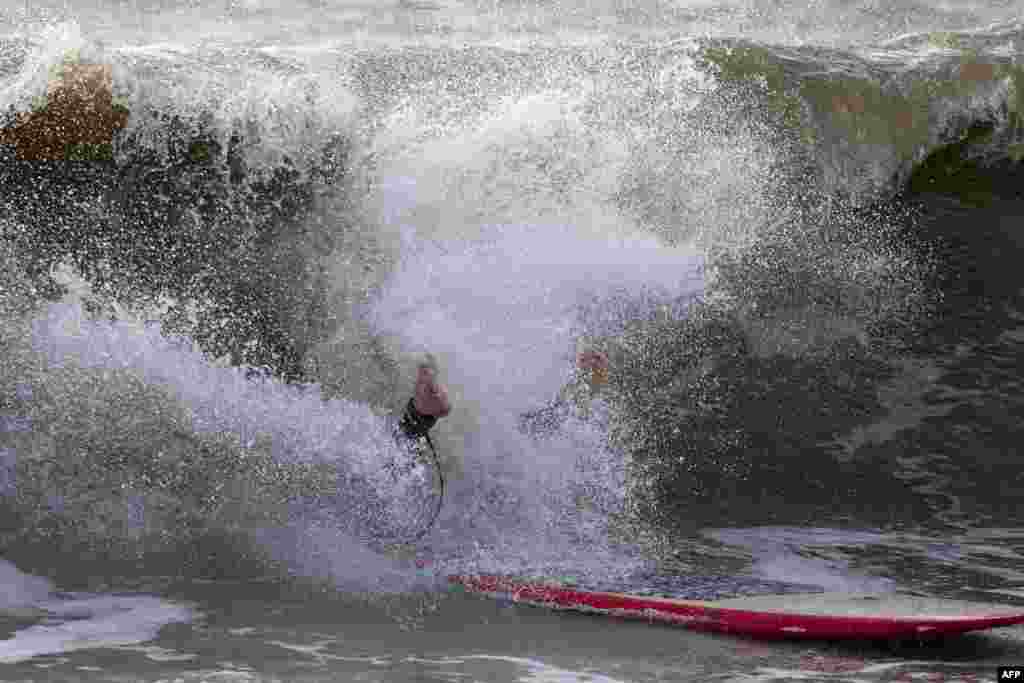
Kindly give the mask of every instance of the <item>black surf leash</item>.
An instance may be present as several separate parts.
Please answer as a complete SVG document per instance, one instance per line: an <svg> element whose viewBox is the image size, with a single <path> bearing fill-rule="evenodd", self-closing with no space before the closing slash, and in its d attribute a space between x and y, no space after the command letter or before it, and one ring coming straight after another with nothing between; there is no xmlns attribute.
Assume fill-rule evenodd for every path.
<svg viewBox="0 0 1024 683"><path fill-rule="evenodd" d="M423 436L429 446L436 470L438 475L439 485L439 494L436 506L432 515L426 526L410 539L402 542L408 544L414 543L420 540L431 530L439 516L441 510L443 506L445 491L445 480L442 466L435 447L428 433L424 433Z"/></svg>

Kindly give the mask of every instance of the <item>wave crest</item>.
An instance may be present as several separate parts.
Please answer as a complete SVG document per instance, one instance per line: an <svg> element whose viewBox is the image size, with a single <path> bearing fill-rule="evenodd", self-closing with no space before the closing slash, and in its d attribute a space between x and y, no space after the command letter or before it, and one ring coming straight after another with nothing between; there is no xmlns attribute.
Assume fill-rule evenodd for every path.
<svg viewBox="0 0 1024 683"><path fill-rule="evenodd" d="M1023 39L1024 29L1017 25L1005 29L994 46L990 35L963 34L937 48L934 40L922 35L870 49L844 51L813 47L780 47L743 40L706 40L701 43L698 62L728 88L741 88L756 100L751 108L763 108L775 125L801 144L816 168L821 191L867 202L898 193L920 163L939 148L964 139L969 131L983 123L991 133L964 152L994 162L1005 160L1020 161L1024 139L1024 72L1016 53L995 47Z"/></svg>

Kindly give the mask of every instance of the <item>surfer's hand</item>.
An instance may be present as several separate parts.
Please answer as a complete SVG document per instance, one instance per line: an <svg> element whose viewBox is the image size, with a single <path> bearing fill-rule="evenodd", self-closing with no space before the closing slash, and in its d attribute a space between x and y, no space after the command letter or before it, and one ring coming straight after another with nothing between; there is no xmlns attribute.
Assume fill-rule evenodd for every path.
<svg viewBox="0 0 1024 683"><path fill-rule="evenodd" d="M422 366L418 372L417 380L414 398L414 406L419 413L436 417L445 417L450 413L451 407L447 392L444 386L436 381L434 370Z"/></svg>

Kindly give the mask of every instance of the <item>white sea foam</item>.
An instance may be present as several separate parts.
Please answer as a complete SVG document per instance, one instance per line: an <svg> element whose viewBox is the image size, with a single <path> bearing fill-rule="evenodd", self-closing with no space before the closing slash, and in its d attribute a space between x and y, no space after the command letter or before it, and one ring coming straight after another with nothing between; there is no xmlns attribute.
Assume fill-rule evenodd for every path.
<svg viewBox="0 0 1024 683"><path fill-rule="evenodd" d="M48 597L53 590L53 584L45 578L29 575L22 572L9 562L0 559L0 611L7 611L12 609L29 607Z"/></svg>
<svg viewBox="0 0 1024 683"><path fill-rule="evenodd" d="M148 595L108 595L72 594L67 596L49 596L43 599L33 598L31 605L47 614L45 620L32 626L16 631L12 637L0 642L0 662L12 663L47 654L65 653L77 650L111 647L142 643L154 638L163 626L174 623L187 623L195 617L191 608Z"/></svg>
<svg viewBox="0 0 1024 683"><path fill-rule="evenodd" d="M799 552L806 547L822 548L879 543L885 540L885 535L871 532L821 528L779 527L763 527L706 530L705 535L721 542L746 548L752 553L754 574L769 580L819 586L828 591L859 592L890 592L895 590L895 582L887 578L859 575L849 570L849 562L839 553L830 558L808 557Z"/></svg>
<svg viewBox="0 0 1024 683"><path fill-rule="evenodd" d="M518 667L520 671L518 680L522 683L625 683L623 679L611 677L598 672L586 671L576 671L556 666L534 658L517 657L500 655L470 655L461 658L469 661L500 662Z"/></svg>

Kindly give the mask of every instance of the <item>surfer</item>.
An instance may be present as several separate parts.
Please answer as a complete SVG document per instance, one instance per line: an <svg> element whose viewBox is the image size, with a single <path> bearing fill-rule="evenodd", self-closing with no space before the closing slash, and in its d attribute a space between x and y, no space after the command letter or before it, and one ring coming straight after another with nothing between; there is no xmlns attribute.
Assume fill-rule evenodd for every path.
<svg viewBox="0 0 1024 683"><path fill-rule="evenodd" d="M412 457L409 463L396 466L387 466L396 476L401 473L411 471L412 463L430 454L437 472L439 487L436 506L429 521L414 535L401 541L406 544L417 542L431 529L439 514L444 501L445 481L443 467L429 434L430 429L442 418L450 415L451 405L446 388L437 379L437 365L432 355L428 353L425 359L417 365L417 378L413 395L406 404L404 410L393 431L396 440L405 445ZM584 412L588 403L608 380L608 360L604 353L593 349L585 349L578 355L577 362L579 373L575 381L562 391L556 401L556 406L573 402ZM573 396L574 390L586 395ZM423 448L425 444L429 451Z"/></svg>

